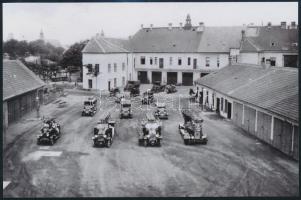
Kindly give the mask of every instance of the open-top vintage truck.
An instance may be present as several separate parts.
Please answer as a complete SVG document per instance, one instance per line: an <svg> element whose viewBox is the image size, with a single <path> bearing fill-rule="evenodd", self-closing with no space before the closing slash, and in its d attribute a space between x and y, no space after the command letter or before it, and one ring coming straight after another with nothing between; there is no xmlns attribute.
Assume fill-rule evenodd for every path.
<svg viewBox="0 0 301 200"><path fill-rule="evenodd" d="M207 140L207 135L203 133L203 126L202 128L203 123L203 119L194 112L193 112L190 110L182 110L182 114L184 119L184 123L180 124L179 125L179 132L181 135L184 141L185 146L186 145L191 144L207 144L208 138Z"/></svg>
<svg viewBox="0 0 301 200"><path fill-rule="evenodd" d="M85 100L84 103L84 107L82 112L82 116L93 116L97 111L97 101L96 97L87 97L89 98Z"/></svg>
<svg viewBox="0 0 301 200"><path fill-rule="evenodd" d="M149 145L152 146L161 146L162 136L161 129L162 125L160 121L156 119L155 118L151 113L147 113L146 116L146 120L142 121L141 126L142 130L140 131L139 132L139 136L138 141L139 145L144 145L145 147Z"/></svg>
<svg viewBox="0 0 301 200"><path fill-rule="evenodd" d="M43 122L43 126L40 131L40 133L37 137L37 143L38 145L44 143L48 143L52 145L53 145L58 138L60 138L61 134L61 129L60 125L56 121L54 118L49 118L51 119L45 119Z"/></svg>
<svg viewBox="0 0 301 200"><path fill-rule="evenodd" d="M110 119L110 115L107 115L107 116L99 120L99 121L96 126L95 126L93 131L94 135L92 138L94 147L99 146L103 146L110 147L112 144L115 133L115 124L116 122L114 120Z"/></svg>

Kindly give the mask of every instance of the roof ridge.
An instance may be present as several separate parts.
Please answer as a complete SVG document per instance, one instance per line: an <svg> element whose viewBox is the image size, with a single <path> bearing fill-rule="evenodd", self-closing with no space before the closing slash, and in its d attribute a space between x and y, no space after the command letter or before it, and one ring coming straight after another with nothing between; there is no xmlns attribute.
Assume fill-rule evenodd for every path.
<svg viewBox="0 0 301 200"><path fill-rule="evenodd" d="M107 53L106 52L103 46L98 42L97 38L93 37L93 38L96 42L99 47L100 47L103 52L103 53Z"/></svg>

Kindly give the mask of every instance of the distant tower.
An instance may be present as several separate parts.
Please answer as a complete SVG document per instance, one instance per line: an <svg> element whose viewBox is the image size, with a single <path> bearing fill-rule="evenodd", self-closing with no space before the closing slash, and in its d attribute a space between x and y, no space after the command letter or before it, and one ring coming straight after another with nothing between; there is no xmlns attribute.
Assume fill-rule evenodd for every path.
<svg viewBox="0 0 301 200"><path fill-rule="evenodd" d="M101 30L101 37L104 37L104 32L105 31Z"/></svg>
<svg viewBox="0 0 301 200"><path fill-rule="evenodd" d="M192 28L190 15L188 14L186 18L186 23L184 27L185 30L190 30Z"/></svg>
<svg viewBox="0 0 301 200"><path fill-rule="evenodd" d="M44 34L42 29L41 28L40 35L40 40L44 40Z"/></svg>

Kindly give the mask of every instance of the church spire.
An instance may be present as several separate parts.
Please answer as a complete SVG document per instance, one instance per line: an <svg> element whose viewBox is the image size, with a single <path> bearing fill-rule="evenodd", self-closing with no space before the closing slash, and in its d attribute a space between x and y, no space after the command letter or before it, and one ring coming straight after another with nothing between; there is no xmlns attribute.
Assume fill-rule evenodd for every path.
<svg viewBox="0 0 301 200"><path fill-rule="evenodd" d="M41 28L40 35L40 40L44 40L44 34L42 29Z"/></svg>
<svg viewBox="0 0 301 200"><path fill-rule="evenodd" d="M186 23L184 27L185 30L190 30L192 28L190 15L188 14L186 18Z"/></svg>

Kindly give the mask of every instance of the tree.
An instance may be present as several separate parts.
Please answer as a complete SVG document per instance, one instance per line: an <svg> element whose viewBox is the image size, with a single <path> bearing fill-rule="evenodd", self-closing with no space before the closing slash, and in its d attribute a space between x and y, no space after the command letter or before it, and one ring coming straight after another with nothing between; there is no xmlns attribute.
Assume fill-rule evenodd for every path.
<svg viewBox="0 0 301 200"><path fill-rule="evenodd" d="M69 66L73 66L79 69L80 70L82 66L82 51L86 44L87 44L88 40L86 40L81 42L73 44L63 55L62 59L60 63L64 68L67 68Z"/></svg>

